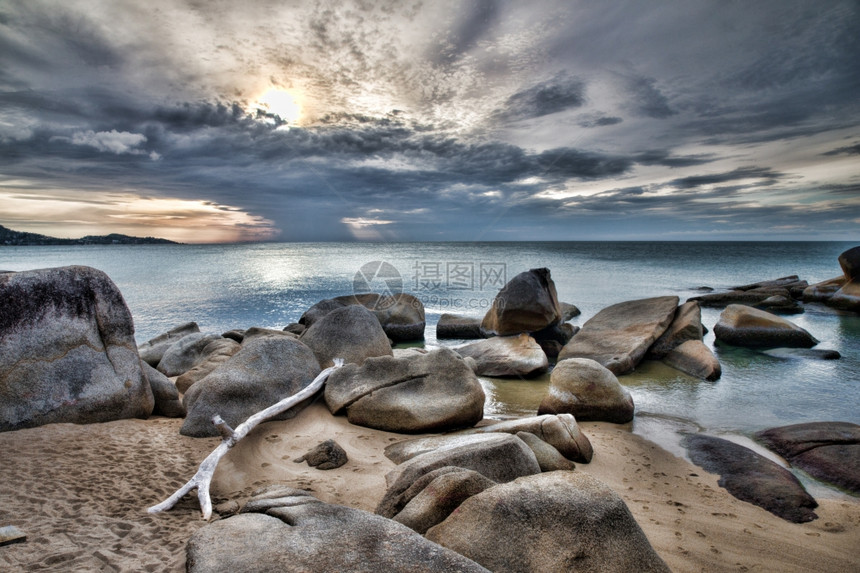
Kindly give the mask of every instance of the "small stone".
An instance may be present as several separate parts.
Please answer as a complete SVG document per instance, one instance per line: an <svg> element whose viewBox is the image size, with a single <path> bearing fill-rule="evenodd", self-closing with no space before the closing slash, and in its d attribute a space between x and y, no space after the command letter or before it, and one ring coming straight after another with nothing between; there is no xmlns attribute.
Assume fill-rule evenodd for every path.
<svg viewBox="0 0 860 573"><path fill-rule="evenodd" d="M330 439L319 444L304 455L293 461L296 463L307 462L309 466L322 470L334 469L342 466L347 463L348 459L346 451L338 444L334 440Z"/></svg>
<svg viewBox="0 0 860 573"><path fill-rule="evenodd" d="M8 526L0 527L0 546L3 546L15 543L26 542L26 534L17 527L12 525Z"/></svg>

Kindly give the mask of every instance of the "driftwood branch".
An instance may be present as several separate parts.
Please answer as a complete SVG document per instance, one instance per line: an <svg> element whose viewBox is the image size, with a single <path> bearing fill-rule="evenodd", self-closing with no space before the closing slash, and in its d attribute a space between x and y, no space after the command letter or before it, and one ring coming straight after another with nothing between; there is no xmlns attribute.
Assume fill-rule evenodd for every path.
<svg viewBox="0 0 860 573"><path fill-rule="evenodd" d="M204 520L209 520L212 512L212 505L209 493L210 484L216 467L221 458L240 440L260 423L283 412L309 398L323 387L329 375L344 363L342 359L334 359L334 366L325 369L306 387L297 393L251 416L234 430L218 415L213 416L213 423L218 429L223 438L221 443L200 465L195 475L166 500L147 509L149 513L157 513L171 509L186 494L196 488Z"/></svg>

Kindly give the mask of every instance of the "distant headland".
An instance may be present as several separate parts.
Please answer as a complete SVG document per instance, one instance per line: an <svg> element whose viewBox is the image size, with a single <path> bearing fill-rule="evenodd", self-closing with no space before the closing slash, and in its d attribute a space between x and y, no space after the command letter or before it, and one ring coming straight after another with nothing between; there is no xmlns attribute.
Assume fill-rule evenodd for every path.
<svg viewBox="0 0 860 573"><path fill-rule="evenodd" d="M100 236L89 235L76 239L57 238L41 234L16 231L0 226L0 246L30 246L53 245L99 245L122 244L126 245L155 244L181 244L166 239L149 237L137 237L114 233Z"/></svg>

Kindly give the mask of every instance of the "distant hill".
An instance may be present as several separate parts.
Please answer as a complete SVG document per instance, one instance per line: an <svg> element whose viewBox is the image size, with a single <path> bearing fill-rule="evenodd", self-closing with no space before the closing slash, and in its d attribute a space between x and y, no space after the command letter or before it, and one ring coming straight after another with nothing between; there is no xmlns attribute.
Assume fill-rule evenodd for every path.
<svg viewBox="0 0 860 573"><path fill-rule="evenodd" d="M142 238L113 233L108 235L100 236L89 235L78 239L69 239L57 238L34 233L16 231L0 226L0 246L26 246L49 245L97 245L120 244L180 244L166 239L147 237Z"/></svg>

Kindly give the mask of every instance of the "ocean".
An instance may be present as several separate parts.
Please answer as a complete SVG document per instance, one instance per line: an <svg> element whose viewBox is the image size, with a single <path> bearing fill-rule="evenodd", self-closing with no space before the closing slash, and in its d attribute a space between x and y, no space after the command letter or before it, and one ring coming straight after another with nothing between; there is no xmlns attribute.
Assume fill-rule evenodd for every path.
<svg viewBox="0 0 860 573"><path fill-rule="evenodd" d="M426 346L455 345L454 341L436 341L435 324L445 311L482 317L501 285L518 273L535 267L549 267L561 300L576 305L583 313L571 321L580 326L603 307L627 300L675 294L683 301L700 293L699 287L722 288L795 274L811 284L841 275L837 256L855 244L826 242L749 243L745 242L525 242L517 243L321 243L282 244L0 247L0 270L21 270L69 265L88 265L106 272L120 288L134 317L138 344L184 322L195 320L203 331L217 333L254 326L280 328L299 319L304 310L320 300L361 290L409 292L424 302L427 316ZM752 350L715 345L712 332L704 340L714 350L722 363L722 377L713 383L695 379L656 362L647 362L619 380L632 392L636 408L633 431L654 440L681 456L680 432L699 431L741 438L763 428L810 421L829 420L860 423L860 317L809 303L805 313L785 317L808 330L822 342L816 347L837 350L843 358L831 361L777 358ZM533 415L548 385L548 375L532 380L481 379L487 393L486 416L499 417ZM703 323L711 331L721 310L703 308Z"/></svg>

